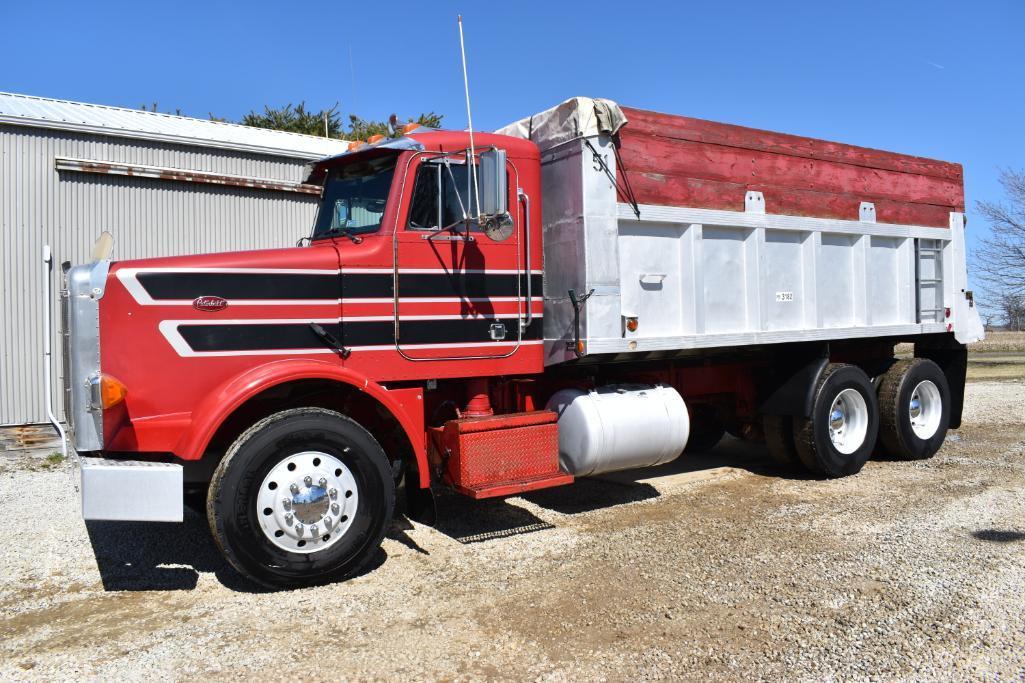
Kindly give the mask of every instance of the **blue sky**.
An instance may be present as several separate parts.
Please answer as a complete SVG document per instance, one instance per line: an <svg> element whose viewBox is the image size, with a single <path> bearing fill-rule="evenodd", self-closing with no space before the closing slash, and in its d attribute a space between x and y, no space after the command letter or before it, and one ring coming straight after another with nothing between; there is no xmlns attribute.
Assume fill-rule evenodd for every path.
<svg viewBox="0 0 1025 683"><path fill-rule="evenodd" d="M987 229L972 208L975 200L1000 199L999 168L1025 166L1025 3L1018 0L846 2L557 2L363 2L303 3L297 13L288 2L238 4L181 0L171 3L107 2L5 2L0 29L0 90L133 107L157 101L160 110L237 118L252 108L302 101L315 108L341 103L340 110L374 118L432 110L444 113L449 127L466 126L455 14L464 14L475 125L491 129L575 95L602 96L635 106L956 161L966 166L970 243Z"/></svg>

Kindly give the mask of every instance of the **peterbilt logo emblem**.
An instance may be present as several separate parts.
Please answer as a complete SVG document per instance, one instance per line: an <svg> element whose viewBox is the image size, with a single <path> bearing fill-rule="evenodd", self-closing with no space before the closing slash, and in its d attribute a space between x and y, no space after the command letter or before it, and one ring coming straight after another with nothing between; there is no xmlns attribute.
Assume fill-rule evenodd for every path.
<svg viewBox="0 0 1025 683"><path fill-rule="evenodd" d="M217 312L226 308L228 304L226 299L216 296L200 296L193 301L193 307L198 310L208 312Z"/></svg>

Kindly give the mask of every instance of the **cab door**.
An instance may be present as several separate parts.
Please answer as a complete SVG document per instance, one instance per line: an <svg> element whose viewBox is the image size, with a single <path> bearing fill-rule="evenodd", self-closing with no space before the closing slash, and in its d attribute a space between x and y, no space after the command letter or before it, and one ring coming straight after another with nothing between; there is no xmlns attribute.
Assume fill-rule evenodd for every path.
<svg viewBox="0 0 1025 683"><path fill-rule="evenodd" d="M412 186L404 217L400 215L395 234L394 266L396 325L396 348L409 360L463 360L505 358L517 354L526 338L539 337L540 323L531 328L526 300L528 286L524 250L524 214L517 195L518 179L514 164L506 163L509 214L499 229L484 230L476 221L478 191L474 186L466 153L420 152L409 161L404 181ZM540 296L540 275L530 289Z"/></svg>

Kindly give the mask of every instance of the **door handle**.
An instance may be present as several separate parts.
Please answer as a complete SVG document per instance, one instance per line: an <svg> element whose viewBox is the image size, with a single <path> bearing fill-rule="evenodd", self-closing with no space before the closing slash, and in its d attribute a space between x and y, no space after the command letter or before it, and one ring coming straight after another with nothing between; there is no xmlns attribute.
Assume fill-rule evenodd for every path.
<svg viewBox="0 0 1025 683"><path fill-rule="evenodd" d="M518 197L524 205L524 229L526 256L525 260L526 270L526 306L527 308L524 326L528 326L533 322L532 303L532 272L531 249L530 208L530 197L524 192L522 188L517 188Z"/></svg>

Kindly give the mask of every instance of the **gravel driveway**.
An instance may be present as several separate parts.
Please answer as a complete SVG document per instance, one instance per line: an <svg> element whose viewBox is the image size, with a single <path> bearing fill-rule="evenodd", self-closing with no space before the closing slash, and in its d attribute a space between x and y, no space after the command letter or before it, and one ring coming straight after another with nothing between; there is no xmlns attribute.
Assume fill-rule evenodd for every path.
<svg viewBox="0 0 1025 683"><path fill-rule="evenodd" d="M970 383L964 427L951 435L939 455L926 462L871 462L859 476L833 481L810 481L773 468L760 448L726 440L712 453L651 470L581 481L570 488L477 505L448 494L441 498L437 528L396 522L372 571L347 583L291 592L263 593L237 576L216 553L203 518L188 511L184 525L81 522L66 465L26 455L0 458L0 679L255 677L259 679L620 679L632 678L748 679L944 679L1025 677L1025 382Z"/></svg>

